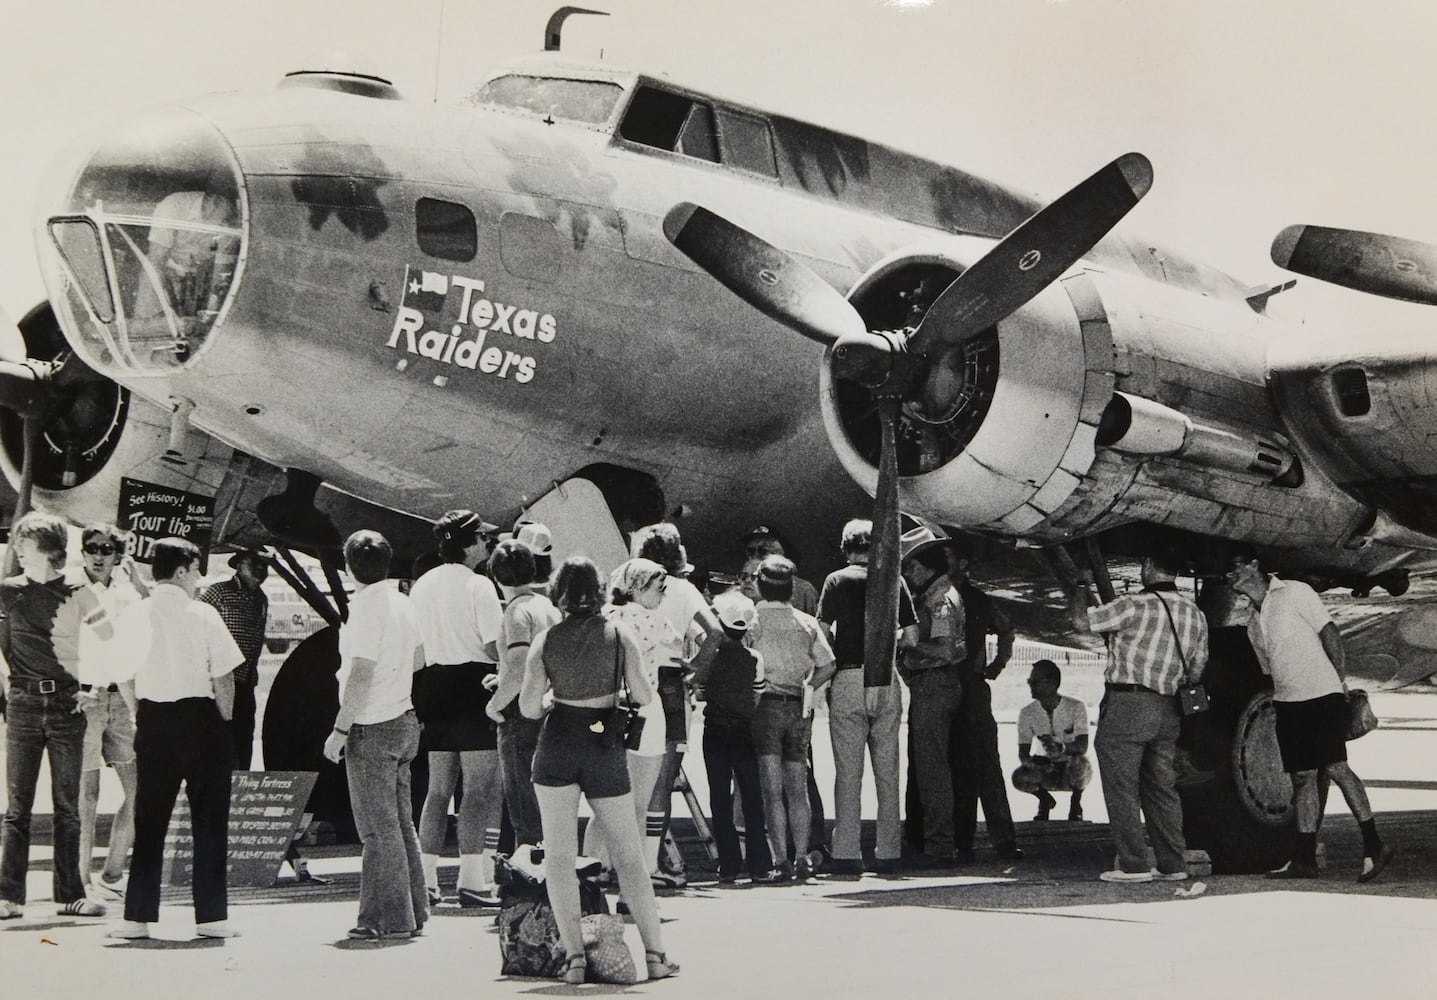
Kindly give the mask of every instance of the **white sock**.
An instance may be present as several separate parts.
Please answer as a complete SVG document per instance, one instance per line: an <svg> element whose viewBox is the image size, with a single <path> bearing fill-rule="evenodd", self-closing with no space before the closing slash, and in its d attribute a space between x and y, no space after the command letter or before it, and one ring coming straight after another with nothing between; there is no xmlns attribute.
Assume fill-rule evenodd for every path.
<svg viewBox="0 0 1437 1000"><path fill-rule="evenodd" d="M423 871L425 884L428 889L438 889L437 870L438 855L423 853L421 857L421 864Z"/></svg>
<svg viewBox="0 0 1437 1000"><path fill-rule="evenodd" d="M658 859L663 838L664 816L663 812L650 812L646 814L645 847L646 863L651 874L658 872Z"/></svg>
<svg viewBox="0 0 1437 1000"><path fill-rule="evenodd" d="M486 856L483 852L476 854L461 854L460 861L460 867L457 884L458 888L476 891L487 891L489 887L489 879L486 872Z"/></svg>

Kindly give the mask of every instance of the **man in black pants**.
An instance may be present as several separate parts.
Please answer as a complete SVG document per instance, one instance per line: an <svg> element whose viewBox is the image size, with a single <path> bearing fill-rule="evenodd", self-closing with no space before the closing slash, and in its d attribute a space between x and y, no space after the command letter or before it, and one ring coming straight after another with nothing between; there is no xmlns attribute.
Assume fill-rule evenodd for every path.
<svg viewBox="0 0 1437 1000"><path fill-rule="evenodd" d="M227 926L227 832L231 786L231 739L228 724L234 705L234 671L245 659L214 607L193 599L200 577L200 551L191 542L171 537L155 543L152 565L155 585L150 596L122 614L117 630L123 662L134 671L137 710L135 746L137 773L134 849L125 900L125 922L108 936L123 939L148 938L150 923L158 919L165 836L181 781L185 783L191 813L194 864L192 890L198 936L221 939L238 935Z"/></svg>
<svg viewBox="0 0 1437 1000"><path fill-rule="evenodd" d="M997 678L1011 657L1015 631L993 601L970 580L969 572L974 556L966 539L953 538L945 547L951 580L961 596L965 617L966 660L959 666L963 692L950 744L955 816L955 860L972 860L978 805L981 801L989 839L1000 859L1015 860L1024 856L1017 844L1004 773L1000 763L996 722L993 715L990 681ZM987 634L998 636L993 660L987 658Z"/></svg>

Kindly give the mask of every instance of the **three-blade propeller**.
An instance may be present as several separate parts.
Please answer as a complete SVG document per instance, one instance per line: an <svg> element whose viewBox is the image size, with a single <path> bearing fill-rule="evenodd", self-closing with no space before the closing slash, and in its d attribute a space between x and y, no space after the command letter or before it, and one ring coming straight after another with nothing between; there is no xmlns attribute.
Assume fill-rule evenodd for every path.
<svg viewBox="0 0 1437 1000"><path fill-rule="evenodd" d="M696 264L757 309L827 348L834 377L853 380L871 389L880 419L881 443L873 519L874 529L866 611L865 666L867 684L886 683L891 676L897 625L900 521L896 433L901 405L906 403L936 419L945 419L949 380L933 375L947 356L1024 305L1085 255L1150 190L1152 167L1142 154L1131 153L1114 160L1013 230L943 291L911 334L872 332L845 298L799 261L737 225L700 206L681 202L665 218L664 231L669 240Z"/></svg>

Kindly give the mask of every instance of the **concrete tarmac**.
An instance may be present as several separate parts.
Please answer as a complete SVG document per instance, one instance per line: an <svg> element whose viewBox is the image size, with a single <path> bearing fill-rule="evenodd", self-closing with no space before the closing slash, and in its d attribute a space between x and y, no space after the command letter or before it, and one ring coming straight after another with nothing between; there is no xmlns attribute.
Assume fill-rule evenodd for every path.
<svg viewBox="0 0 1437 1000"><path fill-rule="evenodd" d="M187 890L167 890L155 941L122 944L103 937L119 921L119 904L106 919L54 917L47 846L35 846L25 917L0 923L0 979L7 997L102 998L203 996L275 999L341 992L358 996L501 996L630 993L706 998L939 996L1100 998L1430 997L1437 960L1437 790L1430 761L1437 757L1437 697L1430 688L1375 696L1385 727L1352 746L1354 765L1372 787L1380 828L1399 855L1378 882L1356 885L1361 840L1335 793L1323 836L1329 866L1315 882L1275 882L1256 876L1204 876L1189 882L1112 886L1095 878L1113 860L1104 823L1019 823L1028 858L1007 865L980 849L976 865L950 873L843 879L825 876L803 885L721 887L703 879L660 900L667 949L683 970L672 982L574 987L502 977L492 914L444 904L417 940L379 944L349 942L344 936L356 916L358 859L354 848L316 849L311 868L334 879L329 886L307 886L285 879L272 888L233 890L230 921L244 936L224 943L194 939ZM636 961L643 957L636 929L626 933ZM453 886L453 865L441 869L443 884Z"/></svg>

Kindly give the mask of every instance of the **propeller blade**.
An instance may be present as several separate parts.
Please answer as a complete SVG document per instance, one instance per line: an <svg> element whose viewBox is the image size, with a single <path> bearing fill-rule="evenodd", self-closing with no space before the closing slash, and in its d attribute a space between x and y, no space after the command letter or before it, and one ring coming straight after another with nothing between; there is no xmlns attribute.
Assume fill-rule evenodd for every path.
<svg viewBox="0 0 1437 1000"><path fill-rule="evenodd" d="M925 355L953 348L1017 310L1080 259L1130 211L1152 186L1152 168L1147 158L1137 153L1128 153L1106 165L1021 224L948 286L928 311L910 341L911 350Z"/></svg>
<svg viewBox="0 0 1437 1000"><path fill-rule="evenodd" d="M882 433L865 606L865 686L874 686L875 681L883 686L891 681L894 664L897 626L901 528L898 501L898 477L896 440L899 400L892 396L882 396L877 400Z"/></svg>
<svg viewBox="0 0 1437 1000"><path fill-rule="evenodd" d="M845 335L860 336L866 332L865 323L845 298L802 263L751 233L700 206L683 201L670 210L663 223L664 232L669 241L697 265L755 308L818 343L829 345Z"/></svg>
<svg viewBox="0 0 1437 1000"><path fill-rule="evenodd" d="M1382 297L1423 304L1437 304L1437 245L1381 234L1316 226L1293 225L1281 230L1271 246L1271 259L1277 265L1293 272Z"/></svg>
<svg viewBox="0 0 1437 1000"><path fill-rule="evenodd" d="M28 356L23 335L17 326L13 324L4 308L0 306L0 362L24 362Z"/></svg>
<svg viewBox="0 0 1437 1000"><path fill-rule="evenodd" d="M0 360L0 404L22 415L28 415L36 413L54 398L53 371L46 362L14 362Z"/></svg>

